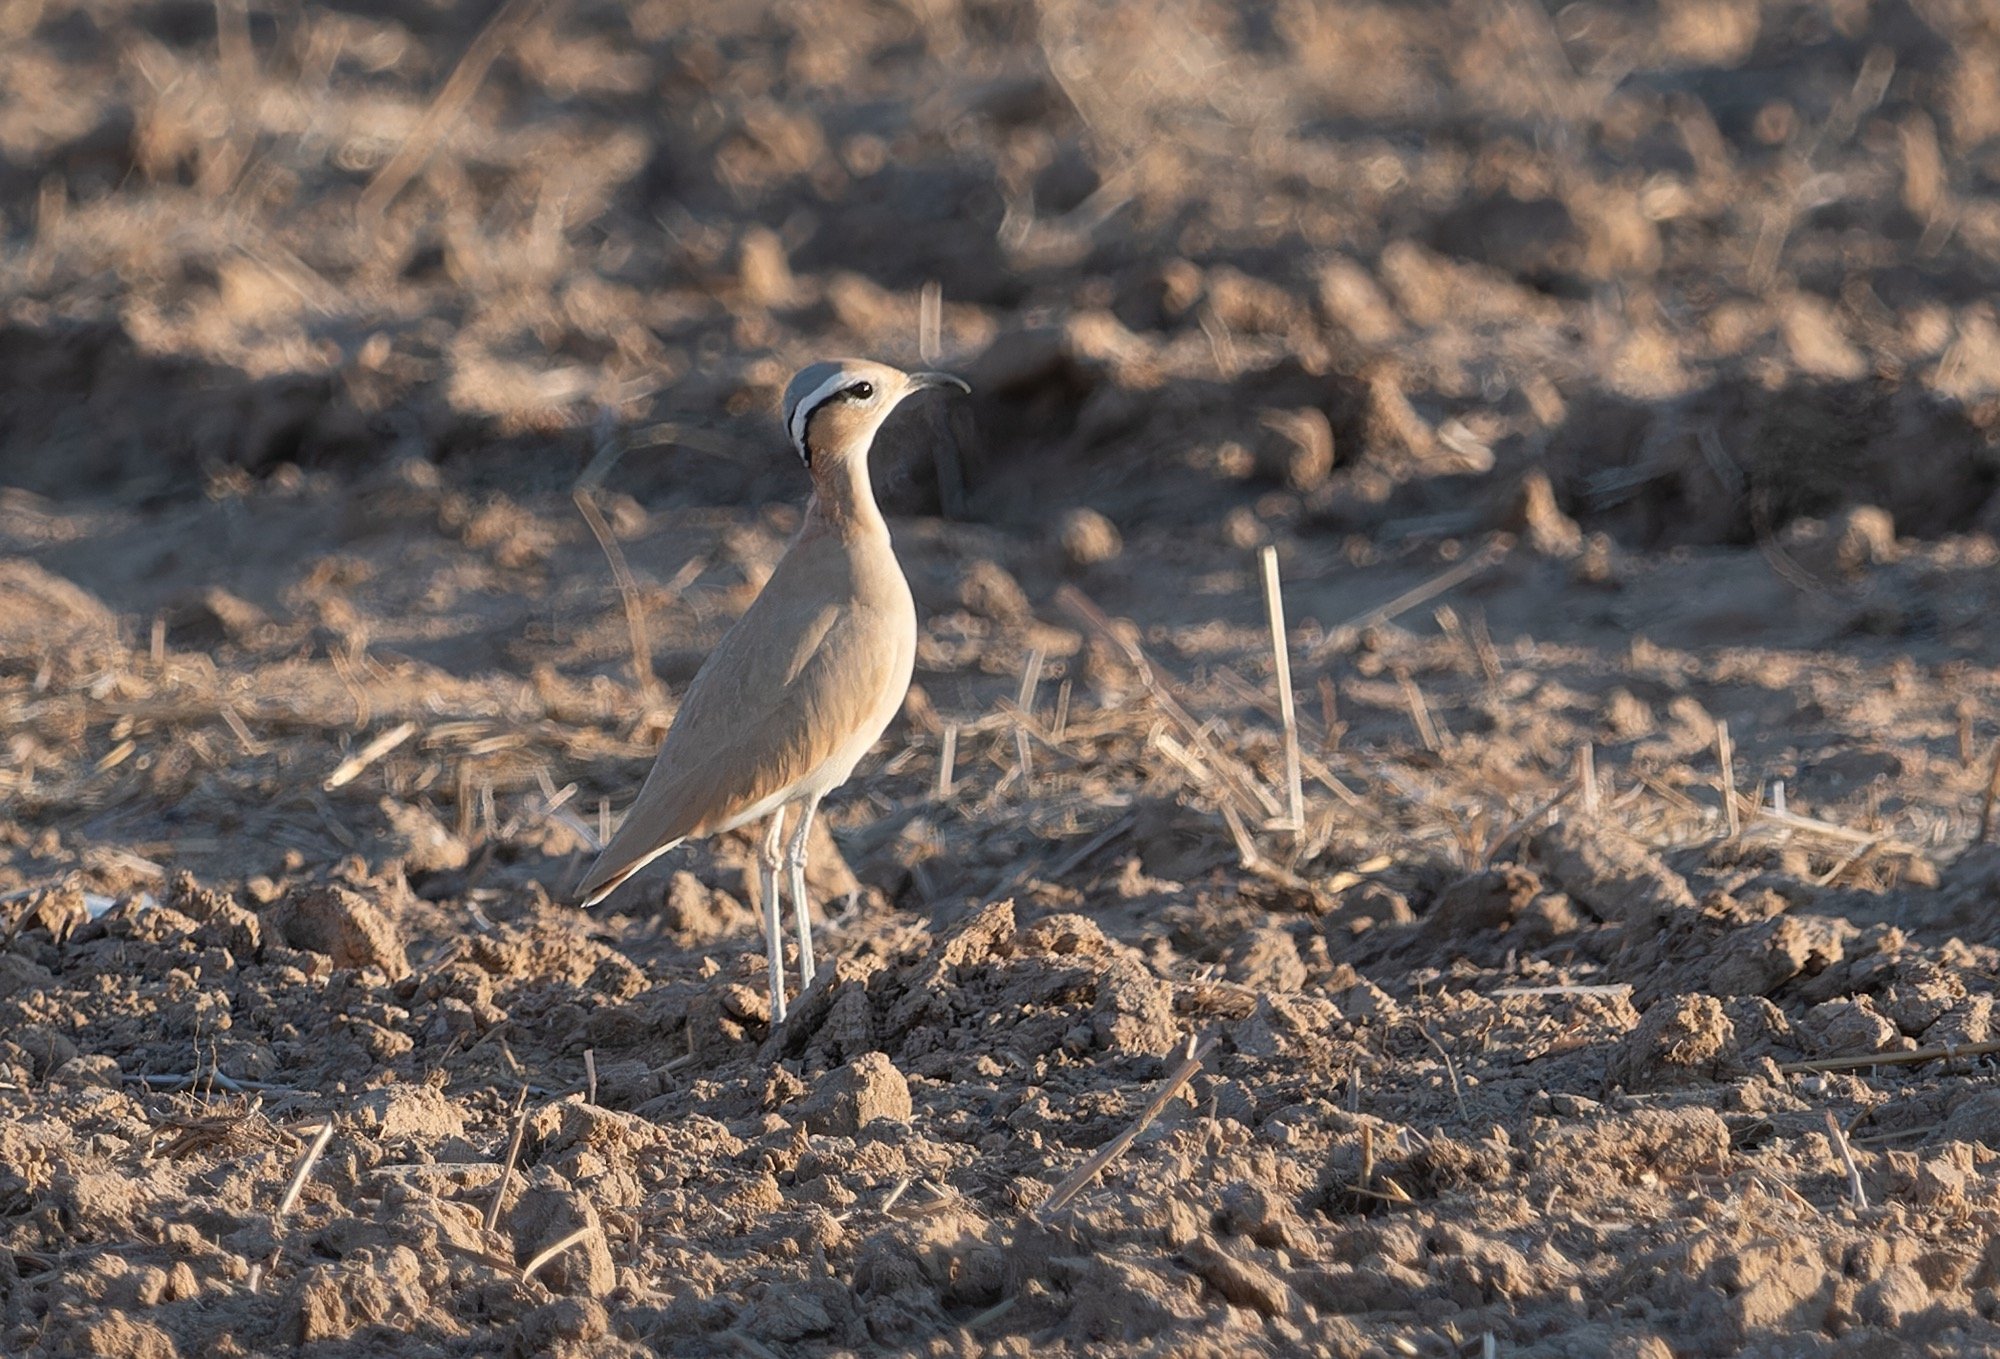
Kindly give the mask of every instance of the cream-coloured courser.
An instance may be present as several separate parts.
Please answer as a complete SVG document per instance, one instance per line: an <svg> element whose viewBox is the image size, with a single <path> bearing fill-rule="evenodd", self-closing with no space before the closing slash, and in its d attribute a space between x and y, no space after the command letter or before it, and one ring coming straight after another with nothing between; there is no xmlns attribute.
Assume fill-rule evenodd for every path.
<svg viewBox="0 0 2000 1359"><path fill-rule="evenodd" d="M813 364L794 376L784 396L784 424L815 488L801 527L762 591L700 669L688 688L637 800L579 888L586 907L602 899L656 857L687 840L721 833L769 816L760 863L773 1021L786 1017L778 888L785 811L796 806L798 815L784 860L796 919L802 994L815 974L805 876L808 837L820 799L843 783L901 706L911 679L917 633L913 600L873 493L866 461L876 433L897 404L923 388L967 385L946 373L906 373L877 363L849 360Z"/></svg>

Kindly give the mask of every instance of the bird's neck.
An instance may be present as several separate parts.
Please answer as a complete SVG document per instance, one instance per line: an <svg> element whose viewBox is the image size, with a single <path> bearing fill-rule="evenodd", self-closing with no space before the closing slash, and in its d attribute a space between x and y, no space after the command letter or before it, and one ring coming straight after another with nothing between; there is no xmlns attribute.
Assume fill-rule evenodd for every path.
<svg viewBox="0 0 2000 1359"><path fill-rule="evenodd" d="M864 456L826 460L814 468L814 493L807 507L802 537L824 532L844 537L874 533L887 534L886 524L874 497Z"/></svg>

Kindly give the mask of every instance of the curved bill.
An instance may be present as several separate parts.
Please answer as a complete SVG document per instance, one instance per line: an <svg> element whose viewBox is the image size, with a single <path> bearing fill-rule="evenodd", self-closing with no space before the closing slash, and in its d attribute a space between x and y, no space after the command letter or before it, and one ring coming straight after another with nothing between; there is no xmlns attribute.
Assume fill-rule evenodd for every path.
<svg viewBox="0 0 2000 1359"><path fill-rule="evenodd" d="M912 372L908 375L910 386L914 389L951 387L969 395L972 389L965 380L948 373L932 371Z"/></svg>

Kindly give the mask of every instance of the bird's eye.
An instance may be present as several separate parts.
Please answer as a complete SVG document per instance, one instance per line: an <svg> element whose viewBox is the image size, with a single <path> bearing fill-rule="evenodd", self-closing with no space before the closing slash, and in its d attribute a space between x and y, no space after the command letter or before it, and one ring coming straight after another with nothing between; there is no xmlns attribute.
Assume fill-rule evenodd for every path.
<svg viewBox="0 0 2000 1359"><path fill-rule="evenodd" d="M846 390L846 394L853 399L859 401L865 401L871 399L874 394L873 384L865 380L849 386Z"/></svg>

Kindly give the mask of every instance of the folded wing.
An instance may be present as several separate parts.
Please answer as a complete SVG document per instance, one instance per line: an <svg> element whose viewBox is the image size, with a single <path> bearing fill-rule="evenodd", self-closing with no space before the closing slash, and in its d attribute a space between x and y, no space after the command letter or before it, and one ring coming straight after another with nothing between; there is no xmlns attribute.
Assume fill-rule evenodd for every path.
<svg viewBox="0 0 2000 1359"><path fill-rule="evenodd" d="M781 584L777 573L693 680L636 801L580 888L586 904L601 898L657 855L680 841L730 829L778 800L836 756L869 722L894 678L895 648L881 645L869 614L857 605L845 571L833 555L793 550L778 569L794 578Z"/></svg>

